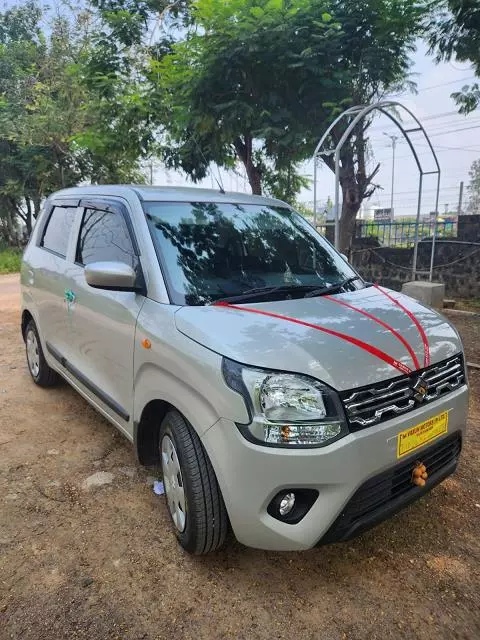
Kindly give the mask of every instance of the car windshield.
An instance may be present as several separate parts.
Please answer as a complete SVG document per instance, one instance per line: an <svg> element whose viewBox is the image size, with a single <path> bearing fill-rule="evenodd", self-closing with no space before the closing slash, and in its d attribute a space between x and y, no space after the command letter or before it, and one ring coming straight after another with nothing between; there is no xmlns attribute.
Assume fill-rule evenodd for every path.
<svg viewBox="0 0 480 640"><path fill-rule="evenodd" d="M309 289L314 295L316 289L327 289L334 285L346 284L350 280L362 281L353 270L307 222L303 217L286 207L263 204L237 204L206 202L145 202L143 206L166 280L172 302L181 305L203 305L227 298L252 295L256 300L270 300L274 288L276 299L304 296Z"/></svg>

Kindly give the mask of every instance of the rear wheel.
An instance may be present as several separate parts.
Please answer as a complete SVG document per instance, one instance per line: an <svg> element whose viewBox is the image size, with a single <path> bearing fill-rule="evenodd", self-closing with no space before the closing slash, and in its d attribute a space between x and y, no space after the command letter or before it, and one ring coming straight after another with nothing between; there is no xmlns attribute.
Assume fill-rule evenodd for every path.
<svg viewBox="0 0 480 640"><path fill-rule="evenodd" d="M224 542L228 527L228 519L222 496L211 464L197 434L188 422L177 411L170 411L161 423L159 442L164 485L168 508L175 532L182 547L189 552L198 555L205 554L221 547Z"/></svg>
<svg viewBox="0 0 480 640"><path fill-rule="evenodd" d="M25 332L25 338L27 362L30 373L35 383L43 387L51 387L58 383L59 377L57 373L49 367L45 359L37 329L33 320L29 320Z"/></svg>

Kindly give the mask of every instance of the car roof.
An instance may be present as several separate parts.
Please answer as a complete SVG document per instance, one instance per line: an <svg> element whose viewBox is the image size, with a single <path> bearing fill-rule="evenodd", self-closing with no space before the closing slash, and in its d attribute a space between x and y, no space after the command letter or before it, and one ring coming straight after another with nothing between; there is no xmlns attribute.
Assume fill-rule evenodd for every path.
<svg viewBox="0 0 480 640"><path fill-rule="evenodd" d="M106 197L111 196L125 197L134 193L143 201L150 202L160 201L173 202L219 202L239 204L266 204L278 206L289 206L277 199L243 193L229 192L222 193L218 190L188 187L131 185L86 185L79 187L75 187L62 190L51 195L56 197L73 196L77 197L100 196Z"/></svg>

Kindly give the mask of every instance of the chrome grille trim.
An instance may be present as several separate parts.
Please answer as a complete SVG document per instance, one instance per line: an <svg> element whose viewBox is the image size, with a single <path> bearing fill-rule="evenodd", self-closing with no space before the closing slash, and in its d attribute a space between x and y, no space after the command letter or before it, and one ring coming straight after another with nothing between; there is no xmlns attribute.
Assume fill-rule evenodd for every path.
<svg viewBox="0 0 480 640"><path fill-rule="evenodd" d="M417 407L425 404L455 390L466 382L463 359L460 354L443 362L386 383L381 383L357 390L342 392L341 396L352 431L362 429L407 412ZM413 387L420 376L428 383L429 388L423 402L419 402L414 399Z"/></svg>

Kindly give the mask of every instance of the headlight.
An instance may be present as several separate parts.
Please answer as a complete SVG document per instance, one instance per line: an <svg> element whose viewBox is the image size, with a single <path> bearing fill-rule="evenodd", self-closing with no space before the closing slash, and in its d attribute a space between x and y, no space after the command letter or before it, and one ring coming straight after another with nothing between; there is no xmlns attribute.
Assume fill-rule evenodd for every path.
<svg viewBox="0 0 480 640"><path fill-rule="evenodd" d="M323 446L345 435L347 431L343 410L337 393L325 385L307 376L268 371L244 366L224 358L223 363L224 376L228 385L244 397L249 411L251 422L247 425L237 425L244 436L251 440L268 446L309 447Z"/></svg>

